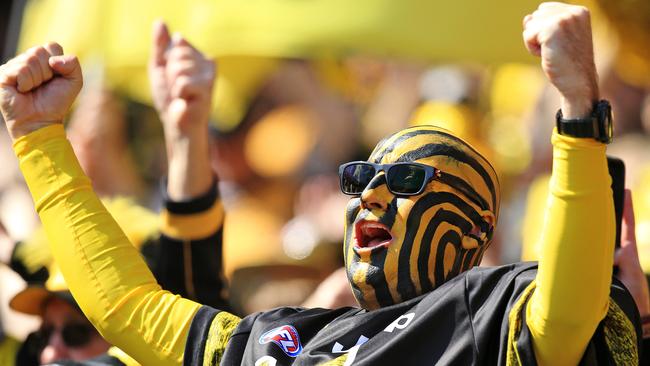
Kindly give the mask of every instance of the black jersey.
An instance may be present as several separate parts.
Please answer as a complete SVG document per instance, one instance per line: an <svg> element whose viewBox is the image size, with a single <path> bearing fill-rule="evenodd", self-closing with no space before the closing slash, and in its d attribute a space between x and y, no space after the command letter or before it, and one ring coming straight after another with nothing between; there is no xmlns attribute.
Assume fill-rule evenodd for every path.
<svg viewBox="0 0 650 366"><path fill-rule="evenodd" d="M462 274L429 293L402 303L372 311L355 308L345 308L334 310L285 307L250 315L243 319L205 306L200 309L193 320L187 342L184 361L185 365L398 365L488 365L535 364L532 341L525 322L525 305L534 290L534 281L537 270L536 263L523 263L491 268L476 268ZM614 281L611 290L610 310L594 335L581 364L602 364L638 362L638 348L640 339L639 318L634 301L627 291L618 281Z"/></svg>

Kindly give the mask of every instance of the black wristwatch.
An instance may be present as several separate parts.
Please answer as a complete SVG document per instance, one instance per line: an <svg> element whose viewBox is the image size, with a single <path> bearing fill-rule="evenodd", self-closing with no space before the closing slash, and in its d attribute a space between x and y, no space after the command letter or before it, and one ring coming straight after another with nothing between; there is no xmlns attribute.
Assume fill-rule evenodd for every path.
<svg viewBox="0 0 650 366"><path fill-rule="evenodd" d="M613 123L610 103L606 100L602 100L594 103L592 112L590 116L585 118L569 119L564 119L560 108L556 115L556 126L559 134L567 136L583 138L593 138L598 141L607 144L612 141L613 131Z"/></svg>

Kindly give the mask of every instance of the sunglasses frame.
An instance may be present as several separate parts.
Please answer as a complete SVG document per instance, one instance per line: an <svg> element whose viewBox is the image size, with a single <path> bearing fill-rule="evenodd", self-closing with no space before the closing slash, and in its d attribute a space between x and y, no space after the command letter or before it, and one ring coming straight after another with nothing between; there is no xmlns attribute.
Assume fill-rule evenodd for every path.
<svg viewBox="0 0 650 366"><path fill-rule="evenodd" d="M81 348L86 346L92 340L93 332L96 332L92 325L72 322L65 324L61 327L47 326L41 328L37 332L43 347L44 347L49 343L52 336L57 331L60 335L62 340L66 347L71 348ZM79 344L74 344L75 342L70 341L69 333L68 332L72 328L84 329L85 341Z"/></svg>
<svg viewBox="0 0 650 366"><path fill-rule="evenodd" d="M386 186L391 193L397 196L413 196L421 194L424 190L427 184L434 178L439 178L442 172L438 169L428 165L414 162L404 162L384 164L380 164L364 161L352 161L339 166L339 183L341 191L346 195L357 196L361 195L367 186L359 193L349 193L344 190L343 179L343 174L346 168L353 165L359 165L372 166L375 170L373 178L380 172L383 171L386 176ZM395 192L390 186L388 177L390 169L396 166L416 166L423 169L425 173L425 176L423 182L417 192L409 193Z"/></svg>

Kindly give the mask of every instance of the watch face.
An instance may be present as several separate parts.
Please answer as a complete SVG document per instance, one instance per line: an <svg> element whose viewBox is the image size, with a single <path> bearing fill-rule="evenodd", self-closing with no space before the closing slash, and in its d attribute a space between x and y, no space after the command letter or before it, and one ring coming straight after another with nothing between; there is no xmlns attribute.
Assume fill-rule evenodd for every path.
<svg viewBox="0 0 650 366"><path fill-rule="evenodd" d="M606 101L600 101L596 107L596 115L598 127L598 135L596 139L604 143L611 143L613 136L613 124L611 108L610 104Z"/></svg>

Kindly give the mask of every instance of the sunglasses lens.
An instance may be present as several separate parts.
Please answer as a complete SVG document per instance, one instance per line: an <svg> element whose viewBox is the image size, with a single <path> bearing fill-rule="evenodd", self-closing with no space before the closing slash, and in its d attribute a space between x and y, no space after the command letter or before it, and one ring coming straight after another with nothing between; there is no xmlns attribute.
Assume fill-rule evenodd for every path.
<svg viewBox="0 0 650 366"><path fill-rule="evenodd" d="M375 168L371 165L360 163L346 165L341 173L340 182L342 191L347 194L355 195L357 194L361 194L366 187L375 175Z"/></svg>
<svg viewBox="0 0 650 366"><path fill-rule="evenodd" d="M395 165L390 168L387 173L387 183L390 190L395 193L400 194L414 194L419 192L425 184L426 174L425 168L417 165L403 164Z"/></svg>
<svg viewBox="0 0 650 366"><path fill-rule="evenodd" d="M32 340L35 342L32 344L36 345L37 349L41 350L47 345L52 334L54 330L53 327L44 327L40 329L34 334Z"/></svg>
<svg viewBox="0 0 650 366"><path fill-rule="evenodd" d="M67 346L72 347L79 347L83 346L88 343L94 330L91 326L84 324L67 324L62 330L62 336L63 340Z"/></svg>

